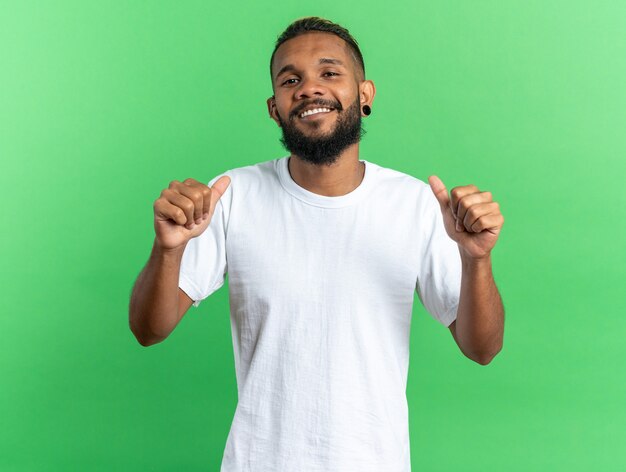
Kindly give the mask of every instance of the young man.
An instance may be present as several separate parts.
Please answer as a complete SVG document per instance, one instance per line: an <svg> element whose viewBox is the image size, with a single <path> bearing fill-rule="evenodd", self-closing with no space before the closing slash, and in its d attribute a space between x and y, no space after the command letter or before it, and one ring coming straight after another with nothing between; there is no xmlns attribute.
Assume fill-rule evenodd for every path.
<svg viewBox="0 0 626 472"><path fill-rule="evenodd" d="M449 193L437 176L429 179L430 186L410 176L358 158L362 117L370 115L375 93L374 82L365 79L365 68L357 43L343 27L316 17L297 20L279 37L270 64L274 95L267 100L269 114L282 130L282 140L290 156L224 172L205 185L193 179L172 182L154 203L156 237L149 261L138 278L130 302L130 326L140 343L146 346L165 340L187 310L221 287L228 272L232 331L239 399L223 457L222 471L410 471L410 454L406 393L411 313L416 292L430 314L449 329L464 355L485 365L502 349L504 309L492 276L490 256L504 220L490 194L471 186L457 187Z"/></svg>

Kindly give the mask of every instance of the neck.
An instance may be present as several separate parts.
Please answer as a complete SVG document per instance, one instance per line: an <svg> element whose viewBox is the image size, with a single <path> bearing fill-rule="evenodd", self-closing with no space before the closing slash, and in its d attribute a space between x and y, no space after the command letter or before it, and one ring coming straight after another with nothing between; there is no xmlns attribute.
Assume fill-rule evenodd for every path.
<svg viewBox="0 0 626 472"><path fill-rule="evenodd" d="M365 164L359 161L358 150L358 142L345 150L332 165L317 165L307 162L295 155L291 155L288 162L288 169L293 180L301 187L311 192L325 196L340 196L348 194L358 187L363 180L365 169Z"/></svg>

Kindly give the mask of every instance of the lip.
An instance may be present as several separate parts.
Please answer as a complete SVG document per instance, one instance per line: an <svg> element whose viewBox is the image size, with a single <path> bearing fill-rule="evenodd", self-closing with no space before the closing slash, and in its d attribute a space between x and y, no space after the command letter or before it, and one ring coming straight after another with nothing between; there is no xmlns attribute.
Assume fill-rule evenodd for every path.
<svg viewBox="0 0 626 472"><path fill-rule="evenodd" d="M300 118L298 114L298 119L305 121L310 121L322 118L327 115L329 115L335 111L334 107L333 109L332 109L328 112L321 112L305 116L306 117ZM305 111L307 110L303 110L303 112Z"/></svg>

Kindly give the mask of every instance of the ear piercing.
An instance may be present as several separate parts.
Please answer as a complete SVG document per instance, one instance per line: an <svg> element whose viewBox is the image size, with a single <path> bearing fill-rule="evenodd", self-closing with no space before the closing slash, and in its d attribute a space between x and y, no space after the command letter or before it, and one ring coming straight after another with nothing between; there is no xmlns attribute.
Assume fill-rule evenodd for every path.
<svg viewBox="0 0 626 472"><path fill-rule="evenodd" d="M362 108L364 114L366 115L370 115L371 111L371 107L367 105L364 105Z"/></svg>

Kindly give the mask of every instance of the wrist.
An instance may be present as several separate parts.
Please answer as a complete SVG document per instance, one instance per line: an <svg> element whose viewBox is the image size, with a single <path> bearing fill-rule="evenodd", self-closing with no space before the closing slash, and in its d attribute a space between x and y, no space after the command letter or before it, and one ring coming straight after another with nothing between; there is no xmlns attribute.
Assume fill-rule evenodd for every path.
<svg viewBox="0 0 626 472"><path fill-rule="evenodd" d="M159 244L156 238L155 239L152 250L152 255L157 258L167 260L178 260L182 259L186 244L173 248L167 248L163 247Z"/></svg>
<svg viewBox="0 0 626 472"><path fill-rule="evenodd" d="M491 254L490 252L482 256L477 256L469 254L459 247L460 256L463 267L480 269L481 268L491 268Z"/></svg>

